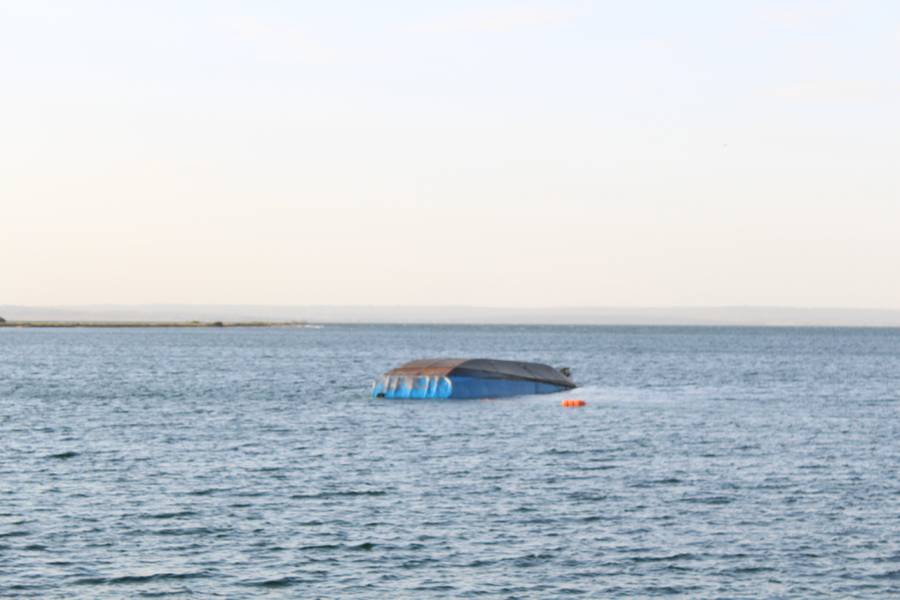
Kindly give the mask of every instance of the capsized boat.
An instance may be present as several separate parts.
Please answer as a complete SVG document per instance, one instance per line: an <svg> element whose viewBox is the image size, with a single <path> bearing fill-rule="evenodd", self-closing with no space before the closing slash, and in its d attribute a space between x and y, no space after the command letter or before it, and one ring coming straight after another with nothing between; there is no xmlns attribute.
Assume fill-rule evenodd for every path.
<svg viewBox="0 0 900 600"><path fill-rule="evenodd" d="M431 399L456 398L461 399L490 398L559 392L577 387L568 368L557 369L544 364L527 362L489 359L423 359L410 362L389 371L373 384L372 398L413 399Z"/></svg>

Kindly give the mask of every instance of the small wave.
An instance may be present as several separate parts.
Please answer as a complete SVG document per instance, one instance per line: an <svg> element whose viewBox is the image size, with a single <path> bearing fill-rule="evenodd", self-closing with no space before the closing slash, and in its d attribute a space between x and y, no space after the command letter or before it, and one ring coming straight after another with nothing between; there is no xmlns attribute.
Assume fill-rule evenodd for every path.
<svg viewBox="0 0 900 600"><path fill-rule="evenodd" d="M294 527L315 527L324 525L326 523L323 521L313 519L315 520L304 521L291 524Z"/></svg>
<svg viewBox="0 0 900 600"><path fill-rule="evenodd" d="M683 498L682 502L694 504L719 505L723 505L732 503L735 500L731 497L715 495L714 496L694 497Z"/></svg>
<svg viewBox="0 0 900 600"><path fill-rule="evenodd" d="M193 516L195 516L199 513L189 510L185 510L183 511L155 513L146 513L138 516L143 519L159 520L166 519L174 519Z"/></svg>
<svg viewBox="0 0 900 600"><path fill-rule="evenodd" d="M367 496L371 497L388 495L386 491L378 490L358 490L354 491L324 492L314 494L297 494L291 495L291 499L299 500L316 499L323 499L337 497L350 497Z"/></svg>
<svg viewBox="0 0 900 600"><path fill-rule="evenodd" d="M682 483L681 479L673 477L668 477L670 478L665 478L649 482L654 484L665 485Z"/></svg>
<svg viewBox="0 0 900 600"><path fill-rule="evenodd" d="M749 566L745 567L738 567L724 571L723 574L728 575L744 575L762 573L775 571L775 568L764 566Z"/></svg>
<svg viewBox="0 0 900 600"><path fill-rule="evenodd" d="M575 492L570 495L571 500L577 501L592 502L601 502L609 498L609 495L600 493L592 492Z"/></svg>
<svg viewBox="0 0 900 600"><path fill-rule="evenodd" d="M663 556L640 556L631 558L631 562L638 563L659 562L682 561L695 560L699 557L690 553L678 553L673 555Z"/></svg>
<svg viewBox="0 0 900 600"><path fill-rule="evenodd" d="M20 583L11 585L3 591L11 591L32 592L43 589L46 589L46 586L42 583L33 583L29 584ZM29 593L29 597L44 597L42 596L33 596Z"/></svg>
<svg viewBox="0 0 900 600"><path fill-rule="evenodd" d="M260 587L270 589L274 589L285 588L304 583L308 583L309 582L295 577L287 576L279 578L258 581L246 582L241 585L253 587Z"/></svg>
<svg viewBox="0 0 900 600"><path fill-rule="evenodd" d="M216 494L216 493L230 491L226 488L204 488L206 489L195 490L187 492L187 495L192 496L206 496Z"/></svg>
<svg viewBox="0 0 900 600"><path fill-rule="evenodd" d="M579 519L580 522L587 523L598 522L603 521L616 520L616 517L611 517L603 515L591 515Z"/></svg>
<svg viewBox="0 0 900 600"><path fill-rule="evenodd" d="M47 455L46 458L51 459L68 459L76 457L80 455L80 453L73 451L67 451L59 453Z"/></svg>
<svg viewBox="0 0 900 600"><path fill-rule="evenodd" d="M465 567L470 568L475 568L495 565L498 561L494 560L477 559L465 565Z"/></svg>
<svg viewBox="0 0 900 600"><path fill-rule="evenodd" d="M900 580L900 570L894 570L878 574L871 576L875 579L886 580Z"/></svg>
<svg viewBox="0 0 900 600"><path fill-rule="evenodd" d="M339 544L317 544L313 545L309 545L300 547L299 550L304 551L329 550L336 550L342 548L343 546Z"/></svg>
<svg viewBox="0 0 900 600"><path fill-rule="evenodd" d="M697 586L680 587L668 586L652 586L643 589L643 591L653 595L683 595L689 592L699 589Z"/></svg>
<svg viewBox="0 0 900 600"><path fill-rule="evenodd" d="M713 555L718 559L725 560L736 560L750 558L752 555L746 553L740 552L735 553L727 553Z"/></svg>
<svg viewBox="0 0 900 600"><path fill-rule="evenodd" d="M556 555L546 552L540 553L533 553L514 558L512 564L517 567L527 567L545 564L546 562L554 559Z"/></svg>
<svg viewBox="0 0 900 600"><path fill-rule="evenodd" d="M640 481L633 484L629 487L638 488L649 488L659 486L682 484L682 480L677 478L663 478L652 480Z"/></svg>
<svg viewBox="0 0 900 600"><path fill-rule="evenodd" d="M400 567L404 569L416 569L430 565L436 564L442 562L438 559L429 557L420 558L407 560L401 563Z"/></svg>
<svg viewBox="0 0 900 600"><path fill-rule="evenodd" d="M24 537L30 535L30 532L26 531L17 530L17 531L4 532L0 532L0 538L5 538Z"/></svg>
<svg viewBox="0 0 900 600"><path fill-rule="evenodd" d="M205 572L163 573L157 573L145 575L127 575L115 577L93 577L78 579L73 583L77 585L129 585L171 580L183 580L209 577L209 573Z"/></svg>
<svg viewBox="0 0 900 600"><path fill-rule="evenodd" d="M338 550L361 551L372 551L377 545L369 541L354 545L332 544L326 544L310 545L301 547L300 550L306 551L319 550Z"/></svg>
<svg viewBox="0 0 900 600"><path fill-rule="evenodd" d="M364 542L359 544L346 547L348 550L359 551L369 551L373 550L376 546L376 544L369 542Z"/></svg>
<svg viewBox="0 0 900 600"><path fill-rule="evenodd" d="M23 550L30 551L42 551L47 550L47 546L46 546L42 544L29 544L24 547Z"/></svg>
<svg viewBox="0 0 900 600"><path fill-rule="evenodd" d="M218 534L226 530L203 527L187 527L185 528L169 528L157 530L150 532L154 535L163 536L183 536L206 535Z"/></svg>
<svg viewBox="0 0 900 600"><path fill-rule="evenodd" d="M888 556L874 558L874 562L879 563L889 562L890 563L900 562L900 554L896 554Z"/></svg>
<svg viewBox="0 0 900 600"><path fill-rule="evenodd" d="M413 588L414 591L429 592L453 592L457 590L455 586L447 584L438 584L426 583Z"/></svg>

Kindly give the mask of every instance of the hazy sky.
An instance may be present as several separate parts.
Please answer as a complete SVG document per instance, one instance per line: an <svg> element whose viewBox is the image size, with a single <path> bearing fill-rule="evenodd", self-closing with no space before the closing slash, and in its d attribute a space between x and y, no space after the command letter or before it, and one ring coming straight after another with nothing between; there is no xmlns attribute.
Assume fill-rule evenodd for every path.
<svg viewBox="0 0 900 600"><path fill-rule="evenodd" d="M80 1L0 0L0 304L153 303L568 305L784 305L900 308L900 2L855 0L846 2L500 1Z"/></svg>

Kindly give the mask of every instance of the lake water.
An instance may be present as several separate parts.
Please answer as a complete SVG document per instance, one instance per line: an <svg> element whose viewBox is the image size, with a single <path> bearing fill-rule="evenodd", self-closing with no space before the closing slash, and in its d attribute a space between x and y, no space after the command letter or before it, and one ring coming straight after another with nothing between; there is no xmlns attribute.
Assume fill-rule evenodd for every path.
<svg viewBox="0 0 900 600"><path fill-rule="evenodd" d="M329 326L319 329L0 329L0 597L216 597L517 598L685 596L738 598L887 597L900 595L900 330L713 328ZM565 394L479 401L394 401L369 399L369 384L380 373L407 360L427 356L473 356L533 360L571 367L582 388ZM586 399L586 408L561 408L562 398Z"/></svg>

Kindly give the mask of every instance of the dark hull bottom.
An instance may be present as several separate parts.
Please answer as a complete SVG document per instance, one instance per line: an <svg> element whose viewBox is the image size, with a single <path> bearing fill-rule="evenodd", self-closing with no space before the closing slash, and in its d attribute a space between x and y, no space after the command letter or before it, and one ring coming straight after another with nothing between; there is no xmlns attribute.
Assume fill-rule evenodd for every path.
<svg viewBox="0 0 900 600"><path fill-rule="evenodd" d="M376 398L403 399L465 399L492 398L552 393L566 390L570 388L549 383L526 380L452 376L446 377L387 377L376 383L372 391L372 396Z"/></svg>

